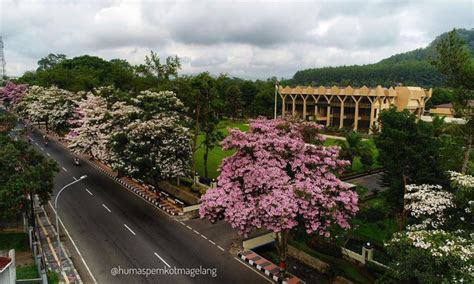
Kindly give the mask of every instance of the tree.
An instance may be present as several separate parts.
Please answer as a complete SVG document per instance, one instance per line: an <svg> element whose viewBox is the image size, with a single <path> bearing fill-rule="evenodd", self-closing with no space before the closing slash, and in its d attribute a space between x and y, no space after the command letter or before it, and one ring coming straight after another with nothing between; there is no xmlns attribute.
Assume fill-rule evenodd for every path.
<svg viewBox="0 0 474 284"><path fill-rule="evenodd" d="M243 96L239 86L234 84L228 87L225 94L225 113L228 117L233 118L235 118L240 117L243 109L243 104L244 104L242 96Z"/></svg>
<svg viewBox="0 0 474 284"><path fill-rule="evenodd" d="M62 54L56 54L50 53L49 55L41 59L37 62L38 64L37 72L38 71L42 71L50 69L56 65L66 60L66 55Z"/></svg>
<svg viewBox="0 0 474 284"><path fill-rule="evenodd" d="M25 95L28 88L27 85L17 84L15 84L9 81L7 81L5 87L1 88L0 89L0 101L4 101L2 102L8 107L12 107L14 106L21 101L21 100Z"/></svg>
<svg viewBox="0 0 474 284"><path fill-rule="evenodd" d="M30 222L34 222L33 203L33 198L37 195L42 205L47 203L51 195L54 184L54 175L58 171L58 167L55 161L48 159L31 148L27 143L20 141L15 141L7 135L0 134L0 219L3 221L10 221L22 213L30 213Z"/></svg>
<svg viewBox="0 0 474 284"><path fill-rule="evenodd" d="M345 136L345 141L340 141L339 144L341 145L340 158L345 159L352 161L356 156L360 157L360 160L365 170L370 169L370 168L374 161L372 151L369 145L363 142L361 134L357 132L348 132Z"/></svg>
<svg viewBox="0 0 474 284"><path fill-rule="evenodd" d="M474 126L473 112L473 107L468 103L470 99L474 99L474 60L462 39L458 37L455 29L447 34L448 36L440 40L436 46L437 55L431 62L446 78L447 84L455 90L452 103L456 116L467 118L467 123L459 128L464 141L465 152L461 172L466 173L473 146Z"/></svg>
<svg viewBox="0 0 474 284"><path fill-rule="evenodd" d="M109 161L114 170L139 178L147 178L155 182L189 173L189 163L191 159L190 136L188 128L184 126L188 119L183 114L184 106L174 93L169 91L156 92L144 91L136 98L132 99L131 110L137 110L128 112L133 116L122 115L124 123L120 123L121 127L111 133L108 145L111 152L111 157ZM112 118L121 116L112 113ZM122 106L120 112L124 111L126 105Z"/></svg>
<svg viewBox="0 0 474 284"><path fill-rule="evenodd" d="M439 142L434 137L434 132L432 126L421 121L417 123L415 115L411 114L406 110L402 112L397 112L395 108L381 112L380 118L382 127L381 131L375 136L375 143L380 153L379 158L384 168L383 179L384 184L389 188L387 195L394 207L394 210L397 215L397 223L400 230L404 227L405 217L401 212L403 208L403 197L406 186L410 183L424 183L445 184L444 174L441 169Z"/></svg>
<svg viewBox="0 0 474 284"><path fill-rule="evenodd" d="M319 128L316 124L276 120L257 119L250 122L249 132L242 132L236 129L230 129L230 135L221 143L225 150L235 149L236 153L222 161L217 188L208 190L201 199L200 218L207 218L214 222L222 217L242 234L246 235L254 229L264 228L276 233L276 244L280 260L280 268L284 271L287 251L288 233L300 222L304 223L307 233L315 232L321 235L329 236L329 229L333 224L345 229L349 228L348 219L357 212L357 194L345 186L333 173L341 171L350 162L337 159L338 148L307 144L305 138L323 140L316 134L311 137L308 133L316 133Z"/></svg>
<svg viewBox="0 0 474 284"><path fill-rule="evenodd" d="M472 226L474 203L472 202L474 185L474 177L454 172L450 172L451 179L454 192L445 191L440 185L407 185L404 208L409 214L409 224L405 231L395 233L392 238L386 245L388 252L393 258L385 277L389 276L403 282L410 280L416 280L420 283L472 283L474 279L472 271L474 264L474 246L472 242Z"/></svg>
<svg viewBox="0 0 474 284"><path fill-rule="evenodd" d="M135 70L139 76L153 77L159 81L166 81L170 79L170 77L178 78L178 70L181 69L181 62L178 56L169 56L166 58L166 62L167 63L163 64L159 61L161 60L158 54L153 51L150 51L150 56L146 55L145 60L145 64L143 64L136 66Z"/></svg>
<svg viewBox="0 0 474 284"><path fill-rule="evenodd" d="M20 103L16 106L16 110L23 116L29 118L32 122L45 124L47 130L52 130L58 133L69 130L68 120L72 117L74 105L72 100L76 97L71 92L55 87L45 88L37 86L32 86L28 91L26 95Z"/></svg>

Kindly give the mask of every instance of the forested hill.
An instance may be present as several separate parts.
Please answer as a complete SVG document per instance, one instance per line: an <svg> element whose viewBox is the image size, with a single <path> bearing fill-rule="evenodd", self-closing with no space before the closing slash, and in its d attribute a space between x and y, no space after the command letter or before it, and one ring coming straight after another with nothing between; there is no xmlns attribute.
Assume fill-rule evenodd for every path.
<svg viewBox="0 0 474 284"><path fill-rule="evenodd" d="M336 85L343 86L350 85L354 87L359 87L365 85L371 87L378 85L387 86L392 86L401 83L405 85L413 85L426 87L443 86L443 77L434 67L429 64L428 59L435 54L435 45L439 40L447 35L447 32L438 37L425 48L418 49L404 53L394 55L379 62L374 64L333 67L316 68L297 71L291 80L286 83L293 85ZM474 55L474 29L457 29L458 36L462 38L473 55Z"/></svg>

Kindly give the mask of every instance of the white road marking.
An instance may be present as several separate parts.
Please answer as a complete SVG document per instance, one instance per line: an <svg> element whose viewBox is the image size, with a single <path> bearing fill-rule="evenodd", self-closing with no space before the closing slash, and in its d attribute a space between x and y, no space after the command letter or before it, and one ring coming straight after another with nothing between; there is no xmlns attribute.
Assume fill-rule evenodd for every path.
<svg viewBox="0 0 474 284"><path fill-rule="evenodd" d="M217 246L221 251L225 251L221 246L217 245Z"/></svg>
<svg viewBox="0 0 474 284"><path fill-rule="evenodd" d="M168 268L172 267L160 256L155 252L154 251L155 256L157 256L164 264L168 266Z"/></svg>
<svg viewBox="0 0 474 284"><path fill-rule="evenodd" d="M38 147L39 144L36 142L35 143Z"/></svg>
<svg viewBox="0 0 474 284"><path fill-rule="evenodd" d="M185 226L185 223L181 221L179 223Z"/></svg>
<svg viewBox="0 0 474 284"><path fill-rule="evenodd" d="M63 170L67 172L67 169L63 167L62 168Z"/></svg>
<svg viewBox="0 0 474 284"><path fill-rule="evenodd" d="M41 147L39 148L43 151L45 150Z"/></svg>
<svg viewBox="0 0 474 284"><path fill-rule="evenodd" d="M136 233L132 230L125 224L123 225L134 235L136 235Z"/></svg>
<svg viewBox="0 0 474 284"><path fill-rule="evenodd" d="M198 231L194 230L193 230L196 234L200 235L200 233Z"/></svg>
<svg viewBox="0 0 474 284"><path fill-rule="evenodd" d="M51 157L50 153L46 153L47 155Z"/></svg>
<svg viewBox="0 0 474 284"><path fill-rule="evenodd" d="M73 176L73 179L77 181L77 178Z"/></svg>
<svg viewBox="0 0 474 284"><path fill-rule="evenodd" d="M192 227L191 227L187 225L186 226L187 228L191 230L193 230Z"/></svg>
<svg viewBox="0 0 474 284"><path fill-rule="evenodd" d="M86 187L85 189L92 197L93 195Z"/></svg>
<svg viewBox="0 0 474 284"><path fill-rule="evenodd" d="M89 267L85 261L82 255L74 241L66 228L61 218L59 217L60 224L61 224L63 228L78 254L87 270L94 283L97 283L97 281L93 275ZM54 213L56 214L56 212L51 203L51 201L49 201L49 204Z"/></svg>
<svg viewBox="0 0 474 284"><path fill-rule="evenodd" d="M201 234L201 237L207 240L208 238L205 236Z"/></svg>
<svg viewBox="0 0 474 284"><path fill-rule="evenodd" d="M106 205L102 204L103 207L108 211L109 211L110 214L111 212L111 211Z"/></svg>
<svg viewBox="0 0 474 284"><path fill-rule="evenodd" d="M214 241L210 240L208 241L214 245L216 245L216 243Z"/></svg>
<svg viewBox="0 0 474 284"><path fill-rule="evenodd" d="M275 283L269 279L265 276L263 275L259 272L253 269L248 265L240 260L239 258L235 257L233 258L243 265L252 271L259 275L263 278L270 283Z"/></svg>

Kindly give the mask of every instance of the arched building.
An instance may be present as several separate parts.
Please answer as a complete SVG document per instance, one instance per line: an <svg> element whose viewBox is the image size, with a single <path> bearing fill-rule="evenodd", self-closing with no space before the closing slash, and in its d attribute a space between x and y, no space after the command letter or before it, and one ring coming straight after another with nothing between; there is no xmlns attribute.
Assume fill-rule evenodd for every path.
<svg viewBox="0 0 474 284"><path fill-rule="evenodd" d="M368 131L372 125L376 125L381 110L387 109L392 105L396 107L399 111L406 109L420 117L423 114L426 103L432 95L432 89L426 90L419 87L410 87L400 86L388 88L383 88L380 86L370 89L365 86L356 89L349 86L345 88L341 88L334 86L330 88L322 86L318 87L304 87L298 86L293 88L278 86L278 92L282 100L282 116L292 115L301 117L307 120L312 120L327 126L364 131Z"/></svg>

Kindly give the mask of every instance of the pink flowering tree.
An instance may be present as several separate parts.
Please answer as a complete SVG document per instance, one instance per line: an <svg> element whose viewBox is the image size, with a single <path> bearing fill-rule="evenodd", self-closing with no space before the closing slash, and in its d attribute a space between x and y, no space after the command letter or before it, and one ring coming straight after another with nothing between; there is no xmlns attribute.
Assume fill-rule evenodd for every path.
<svg viewBox="0 0 474 284"><path fill-rule="evenodd" d="M201 200L200 216L214 221L223 218L242 235L246 235L255 229L264 228L276 233L276 245L280 259L280 269L284 272L289 232L300 222L304 223L307 233L315 233L329 237L329 228L334 225L346 229L350 227L348 220L358 211L358 196L336 177L335 173L340 172L348 165L348 161L338 159L339 148L322 146L323 138L317 134L319 126L314 123L258 119L251 121L248 133L233 129L229 130L230 134L222 143L224 150L236 149L236 153L232 156L224 159L221 165L217 188L208 190ZM308 144L309 140L316 144Z"/></svg>
<svg viewBox="0 0 474 284"><path fill-rule="evenodd" d="M6 106L8 107L16 105L25 95L28 88L27 85L19 84L15 84L9 81L8 80L5 86L6 87L0 88L0 101L3 101Z"/></svg>

